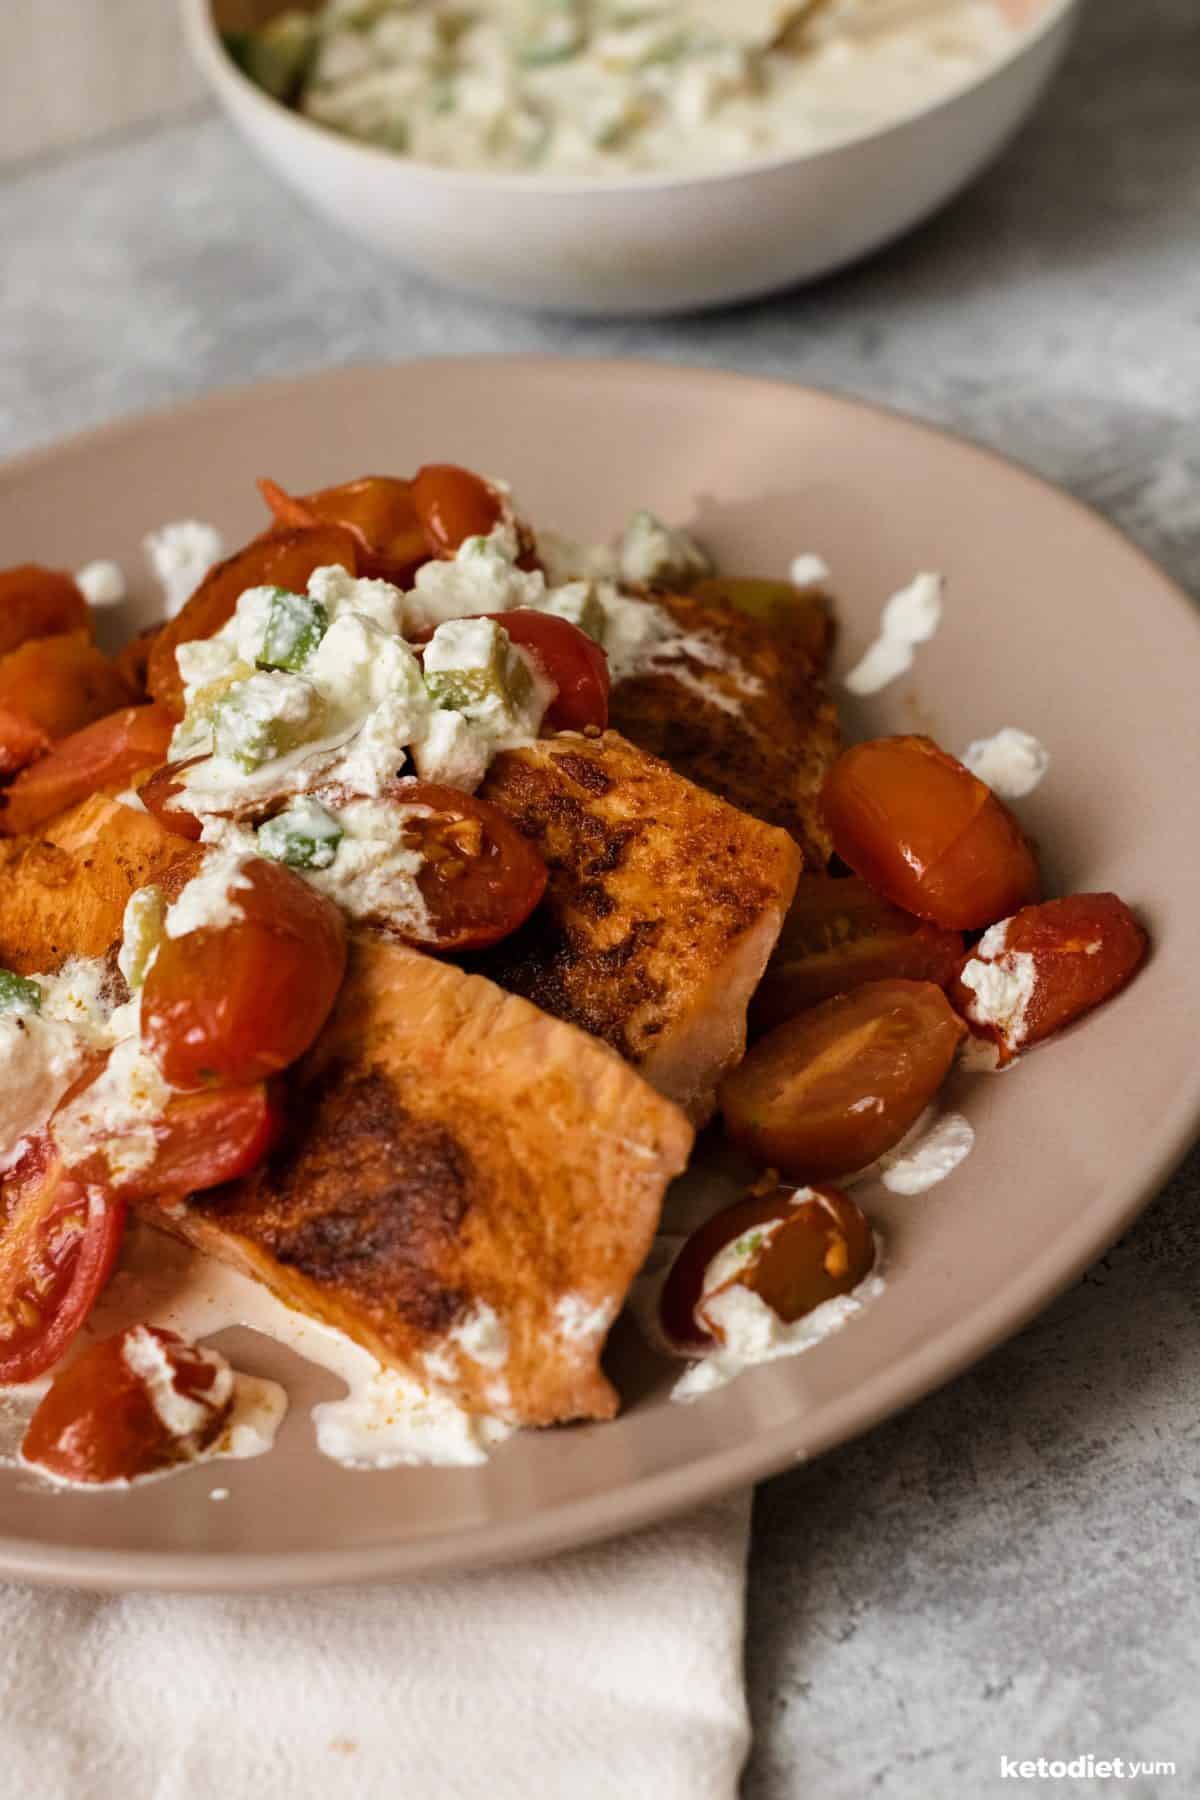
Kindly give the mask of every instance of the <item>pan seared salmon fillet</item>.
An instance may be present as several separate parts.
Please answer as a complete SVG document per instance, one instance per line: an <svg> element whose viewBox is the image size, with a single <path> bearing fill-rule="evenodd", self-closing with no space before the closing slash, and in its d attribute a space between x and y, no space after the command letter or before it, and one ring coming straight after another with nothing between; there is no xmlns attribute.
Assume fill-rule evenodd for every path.
<svg viewBox="0 0 1200 1800"><path fill-rule="evenodd" d="M313 1050L285 1078L292 1125L269 1160L247 1178L169 1209L145 1208L152 1221L264 1282L286 1303L343 1331L385 1363L435 1381L465 1408L529 1425L614 1415L619 1399L598 1365L604 1338L654 1237L667 1184L686 1164L693 1137L688 1121L606 1047L482 979L393 943L362 936L354 941L341 999Z"/></svg>
<svg viewBox="0 0 1200 1800"><path fill-rule="evenodd" d="M503 810L537 847L550 868L546 897L523 928L471 962L502 986L611 1044L659 1091L683 1107L695 1124L712 1116L718 1082L744 1053L747 1005L765 967L796 886L802 855L788 834L741 813L610 731L601 740L565 734L496 756L480 793Z"/></svg>
<svg viewBox="0 0 1200 1800"><path fill-rule="evenodd" d="M166 830L151 816L99 793L45 824L38 835L0 841L0 965L23 974L54 972L69 956L105 956L121 938L123 914L130 895L136 888L155 882L185 880L198 864L200 848Z"/></svg>
<svg viewBox="0 0 1200 1800"><path fill-rule="evenodd" d="M742 612L692 596L655 593L652 600L667 611L686 634L678 656L615 682L610 699L610 725L627 739L668 763L675 771L755 817L787 830L803 848L806 868L815 873L826 865L832 846L818 803L825 777L840 748L837 716L822 679L827 640L813 633L809 614L804 631L792 635L769 628ZM699 654L688 653L689 640Z"/></svg>

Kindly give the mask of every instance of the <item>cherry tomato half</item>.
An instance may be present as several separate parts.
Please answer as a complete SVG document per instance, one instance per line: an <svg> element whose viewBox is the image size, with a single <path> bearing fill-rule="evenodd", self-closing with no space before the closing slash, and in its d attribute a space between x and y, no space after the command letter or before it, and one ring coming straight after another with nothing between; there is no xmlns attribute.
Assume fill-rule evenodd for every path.
<svg viewBox="0 0 1200 1800"><path fill-rule="evenodd" d="M246 1086L221 1087L173 1097L153 1127L157 1145L153 1162L125 1173L112 1173L106 1151L120 1148L121 1132L104 1134L102 1121L99 1145L84 1162L72 1164L70 1173L81 1182L99 1181L127 1201L176 1196L207 1190L247 1174L262 1161L279 1137L283 1116L281 1103L266 1082Z"/></svg>
<svg viewBox="0 0 1200 1800"><path fill-rule="evenodd" d="M51 741L47 733L30 719L27 713L13 705L2 705L0 709L0 776L8 778L30 765L49 750Z"/></svg>
<svg viewBox="0 0 1200 1800"><path fill-rule="evenodd" d="M892 906L857 876L839 880L814 874L801 879L769 965L751 1003L750 1026L756 1036L808 1008L869 981L891 978L932 981L945 988L956 976L963 952L963 933L940 928Z"/></svg>
<svg viewBox="0 0 1200 1800"><path fill-rule="evenodd" d="M1035 854L1012 814L983 783L926 737L899 737L872 740L845 751L830 771L821 800L836 852L849 866L895 905L944 927L965 930L982 928L1038 897L1040 883Z"/></svg>
<svg viewBox="0 0 1200 1800"><path fill-rule="evenodd" d="M728 1135L758 1160L797 1180L837 1178L865 1167L890 1148L910 1129L943 1082L966 1031L941 990L931 983L890 980L865 984L796 1016L762 1037L721 1088L720 1100Z"/></svg>
<svg viewBox="0 0 1200 1800"><path fill-rule="evenodd" d="M481 948L500 941L523 924L543 897L549 873L540 855L498 807L450 786L413 780L396 780L386 785L382 797L397 806L397 833L404 844L424 857L416 879L428 912L429 930L423 935L415 931L409 918L396 922L384 912L363 921L403 942L440 953ZM339 786L316 787L312 795L335 810L360 797Z"/></svg>
<svg viewBox="0 0 1200 1800"><path fill-rule="evenodd" d="M85 1321L113 1266L124 1229L125 1202L96 1185L86 1186L67 1173L47 1137L38 1138L0 1184L0 1384L15 1384L33 1380L56 1362Z"/></svg>
<svg viewBox="0 0 1200 1800"><path fill-rule="evenodd" d="M0 834L17 835L33 830L49 819L104 787L120 783L162 759L174 728L169 715L152 703L122 709L57 742L46 754L17 776L0 798Z"/></svg>
<svg viewBox="0 0 1200 1800"><path fill-rule="evenodd" d="M33 564L27 564L0 571L0 657L29 639L82 631L90 637L92 630L91 612L84 595L70 575Z"/></svg>
<svg viewBox="0 0 1200 1800"><path fill-rule="evenodd" d="M430 557L429 544L414 502L412 482L392 477L369 476L304 496L291 496L269 478L260 479L257 486L279 524L296 528L332 522L352 532L359 546L359 574L385 580L402 587L410 586L416 569Z"/></svg>
<svg viewBox="0 0 1200 1800"><path fill-rule="evenodd" d="M717 1213L687 1239L670 1269L660 1295L660 1321L668 1339L679 1348L701 1352L722 1339L719 1322L705 1315L707 1302L737 1283L751 1289L787 1324L795 1321L830 1299L853 1290L869 1273L875 1261L875 1243L869 1223L854 1202L835 1188L792 1188L768 1175L743 1199Z"/></svg>
<svg viewBox="0 0 1200 1800"><path fill-rule="evenodd" d="M53 740L71 735L115 710L133 702L135 694L114 665L85 634L78 632L28 640L0 659L0 704L17 708Z"/></svg>
<svg viewBox="0 0 1200 1800"><path fill-rule="evenodd" d="M190 1459L215 1441L229 1418L234 1396L226 1362L216 1352L201 1352L173 1332L141 1324L93 1345L56 1377L31 1418L22 1446L23 1460L65 1480L94 1484L133 1480ZM146 1380L136 1368L139 1350L152 1352L158 1368L197 1422L193 1430L180 1436L168 1430Z"/></svg>
<svg viewBox="0 0 1200 1800"><path fill-rule="evenodd" d="M1128 906L1112 893L1074 895L1028 907L992 928L962 960L952 998L974 1033L996 1043L1002 1064L1010 1061L1019 1051L1050 1036L1117 993L1130 980L1144 958L1149 943L1146 932Z"/></svg>
<svg viewBox="0 0 1200 1800"><path fill-rule="evenodd" d="M234 889L233 898L242 915L226 925L206 927L162 942L144 983L141 1013L143 1039L168 1084L189 1091L217 1083L249 1085L264 1080L294 1062L312 1043L334 1004L344 972L346 955L344 926L339 909L289 869L259 858L245 863L242 873L248 885Z"/></svg>
<svg viewBox="0 0 1200 1800"><path fill-rule="evenodd" d="M558 690L544 718L543 726L552 730L601 731L607 729L610 683L607 656L595 641L569 621L531 609L519 609L488 616L504 627L513 643L530 653Z"/></svg>
<svg viewBox="0 0 1200 1800"><path fill-rule="evenodd" d="M210 637L232 618L241 594L248 589L259 585L278 586L294 592L303 592L312 573L323 566L340 565L353 574L358 573L358 540L351 531L333 522L316 525L276 529L255 540L210 570L177 616L161 628L148 656L146 682L149 692L176 720L184 715L183 685L176 662L176 649L181 643Z"/></svg>
<svg viewBox="0 0 1200 1800"><path fill-rule="evenodd" d="M450 464L431 464L419 469L412 483L412 499L431 554L444 559L453 558L461 544L471 536L487 536L502 517L502 503L496 492L481 477L462 467Z"/></svg>

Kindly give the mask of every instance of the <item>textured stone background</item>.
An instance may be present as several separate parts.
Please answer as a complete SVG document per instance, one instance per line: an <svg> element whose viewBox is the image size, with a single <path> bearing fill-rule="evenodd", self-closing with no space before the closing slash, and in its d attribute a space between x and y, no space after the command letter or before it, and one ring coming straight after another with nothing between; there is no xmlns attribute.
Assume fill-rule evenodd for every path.
<svg viewBox="0 0 1200 1800"><path fill-rule="evenodd" d="M943 216L882 257L809 291L692 320L606 326L510 314L434 292L312 221L211 115L26 167L0 183L0 451L10 452L91 422L237 380L360 358L491 349L646 355L787 376L897 404L1013 454L1086 498L1144 544L1184 585L1200 590L1200 0L1094 0L1070 63L1039 117L999 165ZM1200 1792L1200 1667L1195 1572L1200 1503L1199 1159L1196 1155L1122 1244L1032 1327L950 1388L844 1451L766 1485L758 1494L749 1597L749 1668L756 1735L745 1800L820 1793L824 1800L976 1800L1034 1790L999 1780L1000 1754L1174 1759L1178 1776L1124 1783L1051 1783L1041 1792L1175 1797Z"/></svg>

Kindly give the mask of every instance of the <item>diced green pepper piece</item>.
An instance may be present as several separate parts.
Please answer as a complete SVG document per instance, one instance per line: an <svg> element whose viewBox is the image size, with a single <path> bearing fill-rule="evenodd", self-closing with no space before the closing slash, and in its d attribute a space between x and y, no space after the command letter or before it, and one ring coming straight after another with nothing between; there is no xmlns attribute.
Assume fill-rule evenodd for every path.
<svg viewBox="0 0 1200 1800"><path fill-rule="evenodd" d="M552 591L544 605L543 610L576 626L597 642L603 643L606 622L603 606L590 582L572 582L561 589Z"/></svg>
<svg viewBox="0 0 1200 1800"><path fill-rule="evenodd" d="M311 66L318 42L319 32L316 20L309 14L292 11L283 13L256 32L227 32L223 34L225 48L232 59L255 84L276 100L289 104L297 97Z"/></svg>
<svg viewBox="0 0 1200 1800"><path fill-rule="evenodd" d="M23 977L7 969L0 969L0 1013L30 1014L40 1012L43 996L41 985L34 979Z"/></svg>
<svg viewBox="0 0 1200 1800"><path fill-rule="evenodd" d="M293 675L278 670L256 674L232 688L216 707L213 717L213 741L216 754L229 758L247 773L294 748L316 734L321 715L321 699L314 688ZM272 687L272 683L291 683L290 688Z"/></svg>
<svg viewBox="0 0 1200 1800"><path fill-rule="evenodd" d="M509 637L495 622L478 618L448 622L439 627L425 653L425 682L435 705L468 713L496 699L508 710L515 712L529 700L533 682L523 658L512 655ZM454 659L462 655L461 665Z"/></svg>
<svg viewBox="0 0 1200 1800"><path fill-rule="evenodd" d="M264 856L295 868L318 870L328 868L334 861L344 832L334 815L314 799L299 799L290 807L262 825L257 832L257 844Z"/></svg>
<svg viewBox="0 0 1200 1800"><path fill-rule="evenodd" d="M326 607L310 596L276 588L267 619L262 649L257 658L259 668L300 672L327 631L329 622Z"/></svg>

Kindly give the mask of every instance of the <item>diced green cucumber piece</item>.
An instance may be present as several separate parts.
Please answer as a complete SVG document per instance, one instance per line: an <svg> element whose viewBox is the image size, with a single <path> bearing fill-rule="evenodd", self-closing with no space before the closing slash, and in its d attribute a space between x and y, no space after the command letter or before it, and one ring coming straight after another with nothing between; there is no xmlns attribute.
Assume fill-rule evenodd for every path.
<svg viewBox="0 0 1200 1800"><path fill-rule="evenodd" d="M296 801L287 809L261 825L257 834L258 846L264 856L295 868L318 870L326 869L334 862L344 832L336 817L316 800L303 798Z"/></svg>
<svg viewBox="0 0 1200 1800"><path fill-rule="evenodd" d="M262 649L257 659L258 668L300 672L328 629L328 614L321 601L276 587L267 620Z"/></svg>

